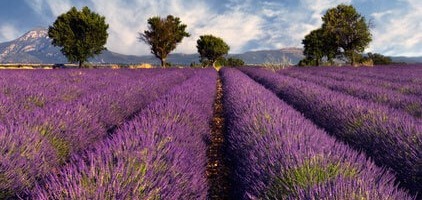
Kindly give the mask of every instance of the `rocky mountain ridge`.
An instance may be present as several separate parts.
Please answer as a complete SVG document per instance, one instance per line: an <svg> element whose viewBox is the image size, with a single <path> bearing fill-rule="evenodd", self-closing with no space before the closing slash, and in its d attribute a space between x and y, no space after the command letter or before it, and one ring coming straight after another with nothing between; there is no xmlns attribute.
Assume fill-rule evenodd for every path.
<svg viewBox="0 0 422 200"><path fill-rule="evenodd" d="M37 28L29 31L20 37L12 41L0 43L0 63L44 64L63 63L68 63L67 59L63 56L58 47L54 47L51 43L51 40L48 36L48 30L45 28ZM250 51L239 54L229 54L228 57L232 57L239 58L245 61L246 64L253 65L258 65L266 63L277 63L289 61L292 64L296 64L304 57L301 48L282 48L284 49L272 50L268 50ZM148 63L156 65L159 65L159 60L152 55L135 56L133 55L125 55L106 50L101 54L91 59L89 62L103 64L129 64ZM175 53L169 55L167 61L173 64L180 65L188 65L199 62L199 54L185 54ZM422 63L422 57L393 57L393 61L412 63Z"/></svg>

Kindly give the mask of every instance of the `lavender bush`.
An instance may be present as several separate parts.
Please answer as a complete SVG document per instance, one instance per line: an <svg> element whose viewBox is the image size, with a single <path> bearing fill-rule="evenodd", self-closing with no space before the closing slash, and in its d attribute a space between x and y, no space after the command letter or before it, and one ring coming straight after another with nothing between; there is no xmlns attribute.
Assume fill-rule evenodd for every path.
<svg viewBox="0 0 422 200"><path fill-rule="evenodd" d="M216 73L213 69L198 70L196 75L186 81L181 85L173 89L166 95L148 106L130 121L116 131L113 137L102 142L80 156L73 156L70 163L64 167L57 173L51 174L31 192L33 199L170 199L205 199L208 188L205 172L207 162L206 153L206 142L209 141L210 128L209 124L212 118L213 109L212 107L215 95Z"/></svg>
<svg viewBox="0 0 422 200"><path fill-rule="evenodd" d="M106 138L111 132L113 128L119 126L129 117L165 93L169 89L176 85L195 73L193 70L171 70L164 73L160 70L144 73L150 77L143 76L141 71L100 71L79 70L76 74L85 75L85 82L91 81L96 83L87 84L87 89L80 85L81 91L102 88L102 90L95 90L91 93L87 92L70 101L63 100L53 93L52 97L45 95L45 102L43 107L31 105L29 110L25 110L25 104L20 101L9 101L26 95L33 90L48 90L48 88L36 89L36 86L16 85L12 87L33 88L14 91L2 101L7 102L8 109L2 112L4 128L1 133L0 148L1 162L10 164L1 164L0 175L5 180L0 183L1 196L8 196L12 194L19 195L26 189L30 189L35 184L34 180L38 179L49 172L54 171L69 159L72 154L77 154L91 145ZM45 74L35 74L46 79L50 73L55 77L55 71L43 71ZM110 73L101 79L95 73L106 73ZM63 71L59 71L58 78L62 78ZM52 82L59 82L52 77ZM24 77L25 73L16 75ZM39 94L47 94L50 92L42 92ZM30 73L25 75L36 76ZM73 70L68 74L74 74ZM121 80L115 80L117 76ZM93 79L88 79L92 75ZM7 166L16 166L11 168Z"/></svg>
<svg viewBox="0 0 422 200"><path fill-rule="evenodd" d="M312 82L335 91L337 91L353 96L378 103L384 104L391 107L404 111L417 118L422 118L422 97L412 95L412 96L405 95L399 92L388 89L376 87L358 82L354 81L348 81L344 80L342 81L334 80L330 78L325 78L319 75L312 75L307 71L300 71L296 70L288 75L301 80ZM345 77L348 77L348 75L341 75ZM323 71L324 69L319 70Z"/></svg>
<svg viewBox="0 0 422 200"><path fill-rule="evenodd" d="M231 168L232 199L362 199L412 199L404 191L398 190L394 183L394 175L378 167L373 163L347 146L331 137L277 97L277 96L249 78L238 70L224 68L222 72L222 78L224 85L224 102L227 132L226 152Z"/></svg>
<svg viewBox="0 0 422 200"><path fill-rule="evenodd" d="M372 68L356 68L352 67L330 68L331 67L323 68L319 67L309 68L305 68L290 70L280 70L279 73L287 73L299 71L311 74L330 78L341 81L351 81L355 83L364 84L369 86L390 89L406 95L411 95L422 96L422 81L420 77L422 77L422 69L420 65L410 66L388 67L379 66Z"/></svg>
<svg viewBox="0 0 422 200"><path fill-rule="evenodd" d="M372 159L380 166L385 166L391 169L396 175L401 185L408 189L414 194L421 193L422 183L422 124L410 116L404 114L393 109L336 92L330 90L314 84L289 77L273 73L262 69L250 69L244 68L241 70L274 92L282 99L293 106L318 125L326 130L337 138L347 143L357 150L361 150Z"/></svg>

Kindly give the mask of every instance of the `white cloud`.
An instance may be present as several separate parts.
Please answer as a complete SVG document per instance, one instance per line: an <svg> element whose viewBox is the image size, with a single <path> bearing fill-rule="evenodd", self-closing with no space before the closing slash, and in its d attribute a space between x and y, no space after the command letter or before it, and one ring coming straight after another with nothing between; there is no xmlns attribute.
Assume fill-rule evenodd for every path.
<svg viewBox="0 0 422 200"><path fill-rule="evenodd" d="M0 41L10 41L16 39L21 34L18 29L14 26L10 24L5 24L0 26Z"/></svg>
<svg viewBox="0 0 422 200"><path fill-rule="evenodd" d="M53 0L25 0L25 1L30 8L37 13L38 13L39 17L46 21L50 19L51 18L50 14L52 14L54 18L55 17L67 11L72 7L72 3L71 0L59 0L61 1Z"/></svg>
<svg viewBox="0 0 422 200"><path fill-rule="evenodd" d="M261 5L261 9L257 10L255 14L265 19L265 23L261 26L264 28L263 33L260 38L256 38L261 42L261 46L255 49L269 49L289 47L302 47L301 42L305 35L309 33L310 31L319 27L322 23L321 18L327 9L335 6L341 3L349 4L352 0L338 0L334 1L316 0L301 0L296 7L290 6L286 6L278 2L263 2ZM256 6L256 3L250 5L251 7Z"/></svg>
<svg viewBox="0 0 422 200"><path fill-rule="evenodd" d="M36 13L41 14L43 11L43 0L25 0L25 1Z"/></svg>
<svg viewBox="0 0 422 200"><path fill-rule="evenodd" d="M69 11L72 6L72 4L70 0L59 0L61 1L53 0L46 0L48 6L50 11L52 12L53 16L57 16L63 13Z"/></svg>
<svg viewBox="0 0 422 200"><path fill-rule="evenodd" d="M196 53L196 41L200 35L211 34L223 38L231 47L231 52L239 53L242 49L244 44L258 36L262 30L258 28L261 22L259 17L247 14L239 10L227 12L219 14L214 10L210 10L206 2L193 0L189 1L178 0L142 1L135 1L131 4L125 4L120 2L112 1L106 4L99 0L92 0L94 6L93 9L106 16L106 19L110 26L109 31L109 37L107 47L111 50L118 52L137 55L142 54L149 54L150 51L148 46L138 41L139 33L147 29L147 19L153 16L159 16L164 17L170 14L181 18L182 23L187 24L187 31L192 35L188 38L184 38L181 44L179 44L175 51L181 53Z"/></svg>
<svg viewBox="0 0 422 200"><path fill-rule="evenodd" d="M231 48L230 53L238 53L242 51L246 43L257 38L261 33L262 31L260 27L261 20L258 16L248 15L239 11L235 11L233 12L228 12L220 15L214 14L196 18L190 18L196 20L188 20L187 22L188 26L191 25L191 37L186 39L186 43L182 44L179 50L182 52L196 52L196 41L200 35L211 34L215 36L220 37L227 43L228 43Z"/></svg>
<svg viewBox="0 0 422 200"><path fill-rule="evenodd" d="M185 38L175 51L181 53L196 53L196 41L200 35L211 34L223 38L231 47L231 53L237 53L250 50L269 49L288 47L302 47L301 41L310 31L319 27L322 22L321 18L327 9L334 7L340 3L351 4L352 0L301 0L288 4L284 1L224 0L219 1L220 6L216 6L216 2L196 0L157 0L153 1L137 0L112 0L105 2L101 0L74 1L70 0L25 0L30 7L45 21L51 22L60 14L67 11L73 5L79 7L87 5L94 11L104 15L109 26L109 38L106 46L110 50L124 54L141 55L150 53L149 47L138 39L138 33L147 29L147 19L153 16L159 16L163 17L170 14L181 18L182 23L187 24L187 31L191 34L190 38ZM422 27L422 13L420 0L400 0L408 3L409 7L399 7L389 10L381 10L371 15L374 19L376 26L372 32L374 37L369 50L390 55L421 55ZM13 35L10 30L1 35ZM47 16L43 13L48 13L55 16ZM357 0L353 0L353 4L360 2Z"/></svg>
<svg viewBox="0 0 422 200"><path fill-rule="evenodd" d="M374 19L375 25L375 29L372 31L373 35L373 40L368 51L379 52L386 55L403 56L421 56L422 52L422 2L418 0L407 0L408 6L406 7L399 7L391 10L378 12L371 15Z"/></svg>

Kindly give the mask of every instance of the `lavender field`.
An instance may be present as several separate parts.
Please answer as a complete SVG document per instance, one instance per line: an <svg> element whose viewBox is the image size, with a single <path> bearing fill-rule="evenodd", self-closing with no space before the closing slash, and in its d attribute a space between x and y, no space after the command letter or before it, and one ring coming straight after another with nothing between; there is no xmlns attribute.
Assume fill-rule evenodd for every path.
<svg viewBox="0 0 422 200"><path fill-rule="evenodd" d="M348 67L326 67L292 68L274 71L258 67L223 68L218 72L212 68L128 69L0 70L0 199L419 199L422 192L422 65L417 65L352 68Z"/></svg>

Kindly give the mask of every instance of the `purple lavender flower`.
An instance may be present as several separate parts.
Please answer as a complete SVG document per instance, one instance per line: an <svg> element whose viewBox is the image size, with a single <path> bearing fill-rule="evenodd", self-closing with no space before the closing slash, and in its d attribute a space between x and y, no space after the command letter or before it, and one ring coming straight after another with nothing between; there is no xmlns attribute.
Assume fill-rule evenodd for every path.
<svg viewBox="0 0 422 200"><path fill-rule="evenodd" d="M393 171L401 185L409 190L413 194L421 193L422 183L422 123L415 118L391 108L336 92L309 82L304 81L270 72L262 69L256 69L242 68L242 71L274 92L283 100L290 104L296 109L301 112L308 118L334 136L338 139L345 142L358 151L362 151L373 160L377 165L387 167Z"/></svg>
<svg viewBox="0 0 422 200"><path fill-rule="evenodd" d="M364 155L358 153L329 135L288 105L280 100L277 96L249 78L238 70L225 68L222 72L225 114L227 129L227 136L226 151L231 172L230 179L233 199L314 199L336 197L364 197L380 199L410 199L409 195L394 185L394 177L390 172L378 167L372 162L366 159Z"/></svg>

